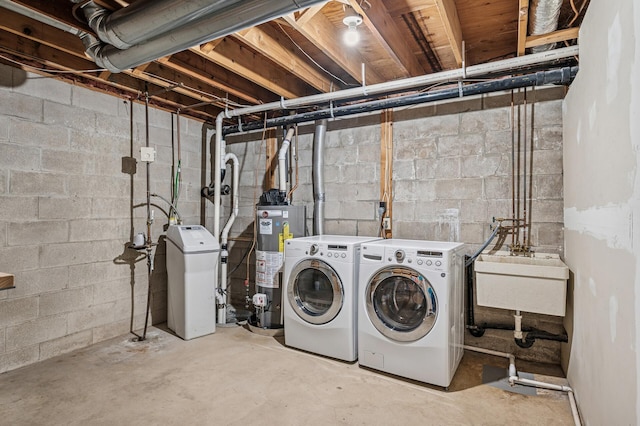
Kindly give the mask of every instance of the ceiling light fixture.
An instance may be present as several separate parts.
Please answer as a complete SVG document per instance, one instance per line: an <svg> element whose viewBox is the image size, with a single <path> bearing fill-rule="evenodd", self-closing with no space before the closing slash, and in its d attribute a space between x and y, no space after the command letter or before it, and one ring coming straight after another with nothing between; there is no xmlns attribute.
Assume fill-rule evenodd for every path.
<svg viewBox="0 0 640 426"><path fill-rule="evenodd" d="M344 34L344 43L348 46L352 47L359 43L360 37L356 27L361 24L362 24L363 20L362 16L356 12L351 6L345 6L345 17L343 18L343 22L348 28Z"/></svg>

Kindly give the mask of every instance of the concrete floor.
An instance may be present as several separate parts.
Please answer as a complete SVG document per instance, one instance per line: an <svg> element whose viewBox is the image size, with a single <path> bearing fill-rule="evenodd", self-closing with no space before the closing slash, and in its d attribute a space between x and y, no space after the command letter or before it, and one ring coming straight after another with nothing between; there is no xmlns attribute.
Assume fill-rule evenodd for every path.
<svg viewBox="0 0 640 426"><path fill-rule="evenodd" d="M482 383L483 364L506 368L506 360L467 351L448 391L443 389L389 376L358 367L357 363L346 363L287 348L282 343L282 339L255 334L242 327L218 328L215 334L185 342L164 329L150 328L146 342L133 342L134 336L127 335L33 365L0 375L0 423L15 425L57 424L74 425L118 424L145 425L264 425L513 425L574 425L567 396L559 392L538 390L536 395L523 395ZM552 375L560 373L559 368L515 361L518 370L535 374L535 379L566 385L565 379Z"/></svg>

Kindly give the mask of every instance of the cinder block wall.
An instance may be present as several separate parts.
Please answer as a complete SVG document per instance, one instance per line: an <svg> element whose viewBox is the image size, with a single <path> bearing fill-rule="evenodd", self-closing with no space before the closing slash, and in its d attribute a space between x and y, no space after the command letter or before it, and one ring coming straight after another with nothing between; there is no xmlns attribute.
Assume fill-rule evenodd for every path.
<svg viewBox="0 0 640 426"><path fill-rule="evenodd" d="M401 238L465 242L468 255L472 253L490 236L492 217L511 217L511 94L496 94L465 100L394 111L393 136L393 238ZM326 218L325 234L376 236L378 232L376 209L380 196L380 113L329 121L324 157L325 161ZM533 110L534 173L533 190L533 226L531 240L535 251L562 254L563 236L562 147L562 107L563 87L528 92L527 127L531 125L531 103L535 99ZM260 133L229 137L227 150L241 157L243 207L241 213L243 226L233 227L236 234L242 231L244 237L251 237L253 194L263 191L264 149L260 149ZM513 332L489 330L480 339L466 334L466 343L514 353L521 359L560 363L560 346L559 342L537 341L531 349L521 349L514 344ZM311 164L314 126L299 127L298 173L300 182L293 198L294 203L306 205L310 231L313 205ZM554 333L562 333L562 318L524 313L523 326L540 328ZM513 324L513 311L476 307L476 323ZM245 291L243 283L247 271L242 264L232 276L232 302L243 308ZM231 265L235 266L250 243L240 240L231 252ZM258 189L254 190L254 170L258 170ZM522 104L524 96L516 94L515 102ZM524 128L524 105L521 111ZM249 292L253 293L253 276Z"/></svg>
<svg viewBox="0 0 640 426"><path fill-rule="evenodd" d="M7 66L0 66L0 189L0 271L15 274L15 289L0 291L0 373L141 328L144 323L148 282L146 260L140 253L126 248L135 232L146 232L146 184L144 163L138 162L136 174L129 174L123 157L139 157L139 148L145 144L144 108L118 98L24 72ZM184 119L181 123L182 166L184 180L179 209L187 223L200 223L201 210L202 148L206 142L201 123ZM151 165L151 191L170 199L171 172L172 114L150 108L150 144L157 148L157 161ZM168 209L163 201L154 198L155 221L153 229L155 271L152 277L152 315L154 324L166 320L166 293L165 244L162 235Z"/></svg>

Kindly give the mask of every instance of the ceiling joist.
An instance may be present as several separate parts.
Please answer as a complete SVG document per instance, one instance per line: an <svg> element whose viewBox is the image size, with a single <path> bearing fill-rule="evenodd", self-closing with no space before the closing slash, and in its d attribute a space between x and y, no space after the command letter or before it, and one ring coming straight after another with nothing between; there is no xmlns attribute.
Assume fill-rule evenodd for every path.
<svg viewBox="0 0 640 426"><path fill-rule="evenodd" d="M528 23L529 19L529 0L519 0L519 8L518 27L517 50L517 56L521 56L525 54L527 34Z"/></svg>
<svg viewBox="0 0 640 426"><path fill-rule="evenodd" d="M363 17L364 24L383 49L395 63L401 72L400 77L408 77L421 75L425 73L424 69L420 64L401 34L395 23L391 18L382 0L368 0L370 7L364 9L357 0L349 0L349 3L357 13Z"/></svg>
<svg viewBox="0 0 640 426"><path fill-rule="evenodd" d="M463 41L462 30L458 14L454 0L435 0L436 5L446 32L452 50L458 67L462 65L463 55L462 47Z"/></svg>

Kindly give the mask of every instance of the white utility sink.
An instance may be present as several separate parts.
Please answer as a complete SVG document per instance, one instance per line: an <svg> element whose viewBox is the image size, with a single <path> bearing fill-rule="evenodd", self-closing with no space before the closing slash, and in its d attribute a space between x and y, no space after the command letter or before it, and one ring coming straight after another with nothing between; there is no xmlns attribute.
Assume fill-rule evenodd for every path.
<svg viewBox="0 0 640 426"><path fill-rule="evenodd" d="M507 252L498 252L494 254L481 254L475 261L477 304L482 306L559 316L565 316L567 280L569 276L569 269L560 259L558 255L552 254L537 253L532 257L512 256Z"/></svg>

